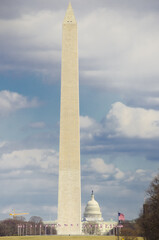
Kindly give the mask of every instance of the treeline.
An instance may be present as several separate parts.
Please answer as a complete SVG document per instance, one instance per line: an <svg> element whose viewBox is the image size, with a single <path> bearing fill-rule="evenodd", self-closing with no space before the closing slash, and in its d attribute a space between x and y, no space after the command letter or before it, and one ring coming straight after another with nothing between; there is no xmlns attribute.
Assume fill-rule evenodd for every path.
<svg viewBox="0 0 159 240"><path fill-rule="evenodd" d="M139 236L140 237L143 237L143 234L140 227L138 223L138 219L136 219L132 221L124 221L122 224L123 226L120 231L120 235L123 236L124 240L137 240Z"/></svg>
<svg viewBox="0 0 159 240"><path fill-rule="evenodd" d="M150 185L147 191L147 197L143 205L143 208L140 214L138 221L138 225L139 225L142 232L142 234L146 240L158 240L159 238L159 173L153 180Z"/></svg>
<svg viewBox="0 0 159 240"><path fill-rule="evenodd" d="M6 219L2 221L0 221L0 236L13 236L38 235L53 235L57 234L56 230L54 226L44 225L42 221L35 221L39 218L35 216L36 217L33 217L28 221L23 220L14 218L15 219Z"/></svg>
<svg viewBox="0 0 159 240"><path fill-rule="evenodd" d="M147 198L146 198L140 213L139 218L133 221L127 221L123 222L123 228L121 229L120 236L124 236L124 240L133 240L137 239L137 236L141 236L146 240L159 240L159 173L152 181L147 191L146 190L147 196Z"/></svg>

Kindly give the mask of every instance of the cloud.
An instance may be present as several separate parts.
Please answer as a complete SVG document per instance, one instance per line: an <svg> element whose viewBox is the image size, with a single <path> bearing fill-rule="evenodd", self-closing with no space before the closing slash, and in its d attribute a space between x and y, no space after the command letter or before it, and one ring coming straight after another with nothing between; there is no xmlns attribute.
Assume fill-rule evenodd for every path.
<svg viewBox="0 0 159 240"><path fill-rule="evenodd" d="M150 95L146 92L139 94L136 92L134 91L129 93L129 96L126 96L126 94L123 98L124 102L128 105L132 107L139 107L147 109L154 109L158 110L159 109L158 105L159 107L159 102L158 93L153 93L153 94L151 93Z"/></svg>
<svg viewBox="0 0 159 240"><path fill-rule="evenodd" d="M81 140L82 144L86 139L88 144L95 140L101 142L101 140L108 140L111 138L119 138L146 139L155 139L159 137L159 110L139 108L126 106L123 102L116 102L110 106L111 108L104 119L100 123L96 122L93 118L89 118L88 116L83 117L83 116L80 117L81 121Z"/></svg>
<svg viewBox="0 0 159 240"><path fill-rule="evenodd" d="M37 74L42 79L48 80L50 75L53 82L58 80L60 75L60 71L61 45L61 33L62 29L61 24L63 17L61 12L49 11L51 10L45 11L44 10L35 13L31 13L25 14L18 18L8 20L0 20L0 34L3 44L3 49L1 49L1 55L0 55L3 60L1 64L0 70L4 72L7 71L17 71L21 73L27 72L31 72ZM56 79L52 78L52 76L56 76ZM59 72L57 75L57 71Z"/></svg>
<svg viewBox="0 0 159 240"><path fill-rule="evenodd" d="M13 168L17 173L20 173L16 170L30 170L35 168L40 169L40 171L51 173L50 172L54 173L53 172L57 174L58 164L58 153L55 151L51 149L29 149L27 150L22 150L14 151L10 153L4 153L1 157L0 159L1 169L6 170L12 170L13 172Z"/></svg>
<svg viewBox="0 0 159 240"><path fill-rule="evenodd" d="M16 19L20 18L24 14L26 15L31 13L33 15L40 11L50 11L50 10L54 11L58 11L62 9L62 8L66 8L68 6L68 2L67 2L64 0L58 1L46 0L44 3L43 0L34 0L34 2L30 0L21 2L21 0L15 0L13 5L13 2L9 0L7 0L3 3L2 3L0 11L0 18L3 19Z"/></svg>
<svg viewBox="0 0 159 240"><path fill-rule="evenodd" d="M15 92L12 92L5 90L2 91L0 91L0 116L4 116L21 109L28 108L33 108L38 106L39 104L38 100L35 98L31 100L27 99L28 98L20 94Z"/></svg>
<svg viewBox="0 0 159 240"><path fill-rule="evenodd" d="M29 124L29 127L35 129L40 129L45 127L47 125L43 122L33 122Z"/></svg>
<svg viewBox="0 0 159 240"><path fill-rule="evenodd" d="M1 201L3 208L0 209L2 216L7 216L7 210L9 215L9 213L12 209L16 209L16 211L24 211L24 209L32 215L39 215L46 218L45 220L49 220L47 218L49 214L49 207L54 220L56 215L56 207L55 205L57 201L58 171L58 154L55 150L49 149L25 149L23 150L19 150L8 153L3 153L0 159L1 168L0 173L0 186L3 197ZM39 207L42 210L39 213Z"/></svg>
<svg viewBox="0 0 159 240"><path fill-rule="evenodd" d="M87 154L98 158L99 154L104 154L107 156L111 157L113 162L117 160L123 164L126 159L126 157L132 161L138 162L138 164L146 159L152 161L159 161L159 152L158 148L159 140L159 110L131 107L126 105L121 102L116 102L110 106L112 107L101 122L97 122L91 118L87 117L86 120L90 119L89 120L92 126L85 124L85 128L81 128L81 151L82 155Z"/></svg>
<svg viewBox="0 0 159 240"><path fill-rule="evenodd" d="M145 175L146 171L142 169L138 169L137 168L136 173L141 175Z"/></svg>
<svg viewBox="0 0 159 240"><path fill-rule="evenodd" d="M158 45L159 37L158 25L159 19L156 9L157 9L155 1L150 5L147 0L143 12L143 5L136 2L133 4L124 2L124 7L118 3L111 3L108 1L92 1L90 9L90 3L81 4L79 0L73 3L73 5L78 17L79 37L79 47L80 69L81 83L101 88L125 91L125 95L128 90L141 91L159 91L158 79L159 73L157 61L159 57ZM6 19L2 17L0 26L0 33L3 49L1 49L1 71L13 70L24 71L29 71L40 74L42 79L52 82L59 80L60 72L62 24L67 5L66 2L62 5L55 1L53 4L50 0L45 4L35 1L35 3L27 2L22 6L17 0L8 15L8 3L3 3L1 12L7 16ZM8 19L17 14L15 18Z"/></svg>
<svg viewBox="0 0 159 240"><path fill-rule="evenodd" d="M116 168L114 164L110 164L105 162L102 158L91 158L93 159L89 159L85 165L83 166L83 170L86 171L92 172L92 171L96 173L96 174L100 174L104 179L114 178L116 179L120 179L124 178L125 175L120 169Z"/></svg>
<svg viewBox="0 0 159 240"><path fill-rule="evenodd" d="M112 164L106 164L103 159L97 158L95 159L91 159L90 162L90 166L92 169L93 170L99 173L109 173L109 174L113 173L115 169L114 170L114 165Z"/></svg>
<svg viewBox="0 0 159 240"><path fill-rule="evenodd" d="M81 128L80 138L83 144L85 142L89 143L88 142L93 140L94 136L96 136L100 135L101 128L100 124L95 121L94 119L87 116L80 116L80 130Z"/></svg>
<svg viewBox="0 0 159 240"><path fill-rule="evenodd" d="M5 141L0 141L0 148L4 148L2 147L6 146L7 142Z"/></svg>
<svg viewBox="0 0 159 240"><path fill-rule="evenodd" d="M108 131L113 132L108 136L110 137L114 137L114 136L118 137L139 138L147 139L152 138L158 138L159 136L159 111L155 110L148 110L141 108L135 108L129 107L120 102L118 102L113 104L111 109L107 115L106 118L106 126L108 129Z"/></svg>
<svg viewBox="0 0 159 240"><path fill-rule="evenodd" d="M134 11L141 14L147 12L153 12L158 10L159 9L159 5L157 1L154 1L150 3L149 0L142 0L139 2L136 0L132 1L134 2L123 0L114 1L104 0L89 0L85 2L81 2L80 0L72 0L72 5L75 10L76 14L80 15L87 14L88 16L88 12L90 12L94 9L103 8L107 7L108 8L116 9L124 11ZM24 1L22 5L20 0L14 0L14 4L11 0L6 0L6 1L2 3L0 11L0 18L4 19L17 18L21 16L24 12L26 14L31 12L34 13L43 10L51 10L49 9L55 10L64 9L64 12L65 11L69 3L65 0L58 1L46 0L45 2L42 0L34 0L34 2L30 0L26 1Z"/></svg>
<svg viewBox="0 0 159 240"><path fill-rule="evenodd" d="M124 174L125 175L122 171L117 168L116 169L115 177L116 179L120 179L124 178Z"/></svg>
<svg viewBox="0 0 159 240"><path fill-rule="evenodd" d="M93 128L96 123L94 119L89 118L88 116L80 116L80 125L81 129Z"/></svg>
<svg viewBox="0 0 159 240"><path fill-rule="evenodd" d="M85 83L86 80L88 85L110 89L116 89L120 90L126 94L128 90L138 91L142 92L146 90L155 92L159 90L158 80L159 72L157 62L159 55L158 47L159 35L158 26L159 18L157 14L153 13L137 14L129 9L121 14L121 10L115 8L113 9L108 7L108 8L97 9L81 20L80 24L79 44L80 48L79 50L81 58L88 60L82 63L81 72Z"/></svg>

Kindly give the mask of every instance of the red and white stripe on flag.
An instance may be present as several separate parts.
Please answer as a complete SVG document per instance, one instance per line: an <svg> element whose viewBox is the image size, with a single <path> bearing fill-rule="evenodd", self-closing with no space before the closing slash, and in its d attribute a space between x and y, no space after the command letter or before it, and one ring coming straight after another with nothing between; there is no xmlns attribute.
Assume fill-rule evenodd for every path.
<svg viewBox="0 0 159 240"><path fill-rule="evenodd" d="M121 228L123 227L123 225L119 225L116 227Z"/></svg>
<svg viewBox="0 0 159 240"><path fill-rule="evenodd" d="M120 213L118 213L118 220L123 220L124 222L125 218L124 214Z"/></svg>

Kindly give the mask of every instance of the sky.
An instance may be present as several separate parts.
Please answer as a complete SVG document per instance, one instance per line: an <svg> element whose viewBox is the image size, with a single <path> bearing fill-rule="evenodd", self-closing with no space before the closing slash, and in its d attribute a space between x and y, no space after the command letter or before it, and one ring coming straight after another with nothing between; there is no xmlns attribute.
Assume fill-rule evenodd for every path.
<svg viewBox="0 0 159 240"><path fill-rule="evenodd" d="M159 56L159 0L85 0L71 0L78 25L79 72L80 96L81 167L82 209L82 214L93 190L102 212L104 220L117 220L118 211L125 214L126 219L132 219L137 218L141 210L148 187L154 176L158 173L159 157L159 70L158 62ZM62 29L62 24L68 4L68 0L13 0L0 0L0 189L1 193L0 202L0 220L7 218L14 208L16 212L28 212L27 220L32 216L40 216L45 220L57 220L58 183L59 139L60 101L61 57Z"/></svg>

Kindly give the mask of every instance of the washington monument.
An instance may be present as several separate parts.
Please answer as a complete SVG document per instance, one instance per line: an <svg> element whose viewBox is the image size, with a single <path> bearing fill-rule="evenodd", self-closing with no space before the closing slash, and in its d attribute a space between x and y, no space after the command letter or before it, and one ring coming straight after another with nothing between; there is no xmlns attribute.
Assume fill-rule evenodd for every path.
<svg viewBox="0 0 159 240"><path fill-rule="evenodd" d="M79 112L79 81L78 58L78 45L77 28L77 24L72 7L70 2L63 22L62 47L62 55L61 78L61 100L60 123L60 146L59 169L58 203L58 234L63 235L67 234L71 234L76 235L81 234L81 186L80 163L80 135Z"/></svg>

